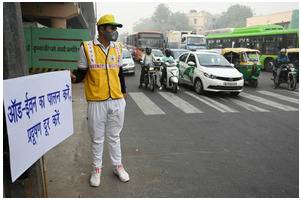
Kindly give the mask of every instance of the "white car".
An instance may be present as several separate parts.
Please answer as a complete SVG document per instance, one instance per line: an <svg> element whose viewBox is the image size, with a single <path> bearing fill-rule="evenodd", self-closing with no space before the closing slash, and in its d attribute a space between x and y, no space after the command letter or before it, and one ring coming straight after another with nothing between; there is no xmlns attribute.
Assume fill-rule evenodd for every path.
<svg viewBox="0 0 301 200"><path fill-rule="evenodd" d="M152 53L156 61L161 61L162 63L162 60L164 56L164 55L161 50L157 49L152 49Z"/></svg>
<svg viewBox="0 0 301 200"><path fill-rule="evenodd" d="M195 52L190 52L184 53L180 56L178 61L179 73L179 82L182 84L186 84L194 86L195 91L199 94L203 93L204 91L221 92L229 92L233 95L238 95L243 89L244 81L243 74L233 67L233 64L231 64L222 56L216 53L210 52L197 51Z"/></svg>
<svg viewBox="0 0 301 200"><path fill-rule="evenodd" d="M123 70L123 73L128 73L135 74L135 64L131 55L130 51L126 49L123 48L122 51L123 62L122 66Z"/></svg>

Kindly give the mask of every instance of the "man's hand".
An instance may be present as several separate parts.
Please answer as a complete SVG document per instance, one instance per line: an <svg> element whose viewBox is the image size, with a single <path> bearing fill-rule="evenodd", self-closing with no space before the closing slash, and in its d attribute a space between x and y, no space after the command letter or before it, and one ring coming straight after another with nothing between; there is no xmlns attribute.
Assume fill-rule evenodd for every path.
<svg viewBox="0 0 301 200"><path fill-rule="evenodd" d="M125 99L127 99L127 93L123 93L124 100Z"/></svg>

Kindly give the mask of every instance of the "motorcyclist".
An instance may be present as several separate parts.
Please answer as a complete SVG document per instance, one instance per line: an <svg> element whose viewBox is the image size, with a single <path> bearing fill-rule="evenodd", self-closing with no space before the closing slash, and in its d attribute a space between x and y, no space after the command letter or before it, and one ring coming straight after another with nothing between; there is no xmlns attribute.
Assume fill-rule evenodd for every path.
<svg viewBox="0 0 301 200"><path fill-rule="evenodd" d="M274 71L276 71L276 78L275 82L278 83L280 74L282 69L282 65L285 64L289 63L290 61L287 55L286 54L286 49L282 48L284 49L281 49L280 53L277 57L276 59L276 63Z"/></svg>
<svg viewBox="0 0 301 200"><path fill-rule="evenodd" d="M144 83L144 77L146 72L146 68L147 68L153 65L153 63L155 59L152 53L152 49L148 47L145 50L145 54L142 60L141 70L140 79L140 83L139 88L141 88L143 83Z"/></svg>
<svg viewBox="0 0 301 200"><path fill-rule="evenodd" d="M162 59L163 63L168 62L174 62L174 58L172 57L172 53L170 49L166 49L165 51L165 55ZM161 85L159 89L162 90L163 82L166 77L167 77L167 73L166 66L164 63L162 66L162 72L161 70L162 74L160 80Z"/></svg>

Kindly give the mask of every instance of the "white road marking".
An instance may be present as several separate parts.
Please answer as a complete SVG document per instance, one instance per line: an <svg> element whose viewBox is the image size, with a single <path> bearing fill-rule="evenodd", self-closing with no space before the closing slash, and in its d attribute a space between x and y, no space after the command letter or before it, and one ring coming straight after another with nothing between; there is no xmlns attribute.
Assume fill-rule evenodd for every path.
<svg viewBox="0 0 301 200"><path fill-rule="evenodd" d="M260 90L261 91L256 91L262 94L274 97L279 99L282 100L297 104L299 103L299 100L294 98L293 98L283 95L268 91Z"/></svg>
<svg viewBox="0 0 301 200"><path fill-rule="evenodd" d="M217 110L224 113L225 112L238 112L238 111L227 106L219 102L204 96L199 96L186 91L185 93L194 98L200 101Z"/></svg>
<svg viewBox="0 0 301 200"><path fill-rule="evenodd" d="M190 104L186 101L177 96L176 95L169 92L159 92L160 95L165 99L181 110L185 113L203 113L203 112L194 106Z"/></svg>
<svg viewBox="0 0 301 200"><path fill-rule="evenodd" d="M290 93L298 97L299 96L299 92L295 91L287 91Z"/></svg>
<svg viewBox="0 0 301 200"><path fill-rule="evenodd" d="M134 101L142 111L145 115L161 115L165 114L165 112L159 108L156 104L147 97L144 93L140 92L130 92L129 94Z"/></svg>
<svg viewBox="0 0 301 200"><path fill-rule="evenodd" d="M270 111L256 106L245 102L234 98L228 98L226 99L248 110L254 112L270 112Z"/></svg>
<svg viewBox="0 0 301 200"><path fill-rule="evenodd" d="M290 106L289 106L272 101L258 96L253 95L243 92L239 95L242 97L247 98L260 103L263 104L279 109L286 111L298 111L298 108L297 108Z"/></svg>

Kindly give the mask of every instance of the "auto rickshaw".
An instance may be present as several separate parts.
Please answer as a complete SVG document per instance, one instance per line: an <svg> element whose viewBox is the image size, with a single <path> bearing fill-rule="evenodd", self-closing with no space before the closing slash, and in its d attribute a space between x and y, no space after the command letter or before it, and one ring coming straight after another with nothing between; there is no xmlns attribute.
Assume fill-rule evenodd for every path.
<svg viewBox="0 0 301 200"><path fill-rule="evenodd" d="M290 61L294 66L297 72L297 81L299 81L299 48L288 48L286 51L286 55L287 55Z"/></svg>
<svg viewBox="0 0 301 200"><path fill-rule="evenodd" d="M242 48L226 48L222 49L221 53L230 63L234 64L234 67L243 74L244 81L245 81L251 86L256 88L258 84L258 78L260 74L261 68L261 66L259 58L259 50L254 49Z"/></svg>

